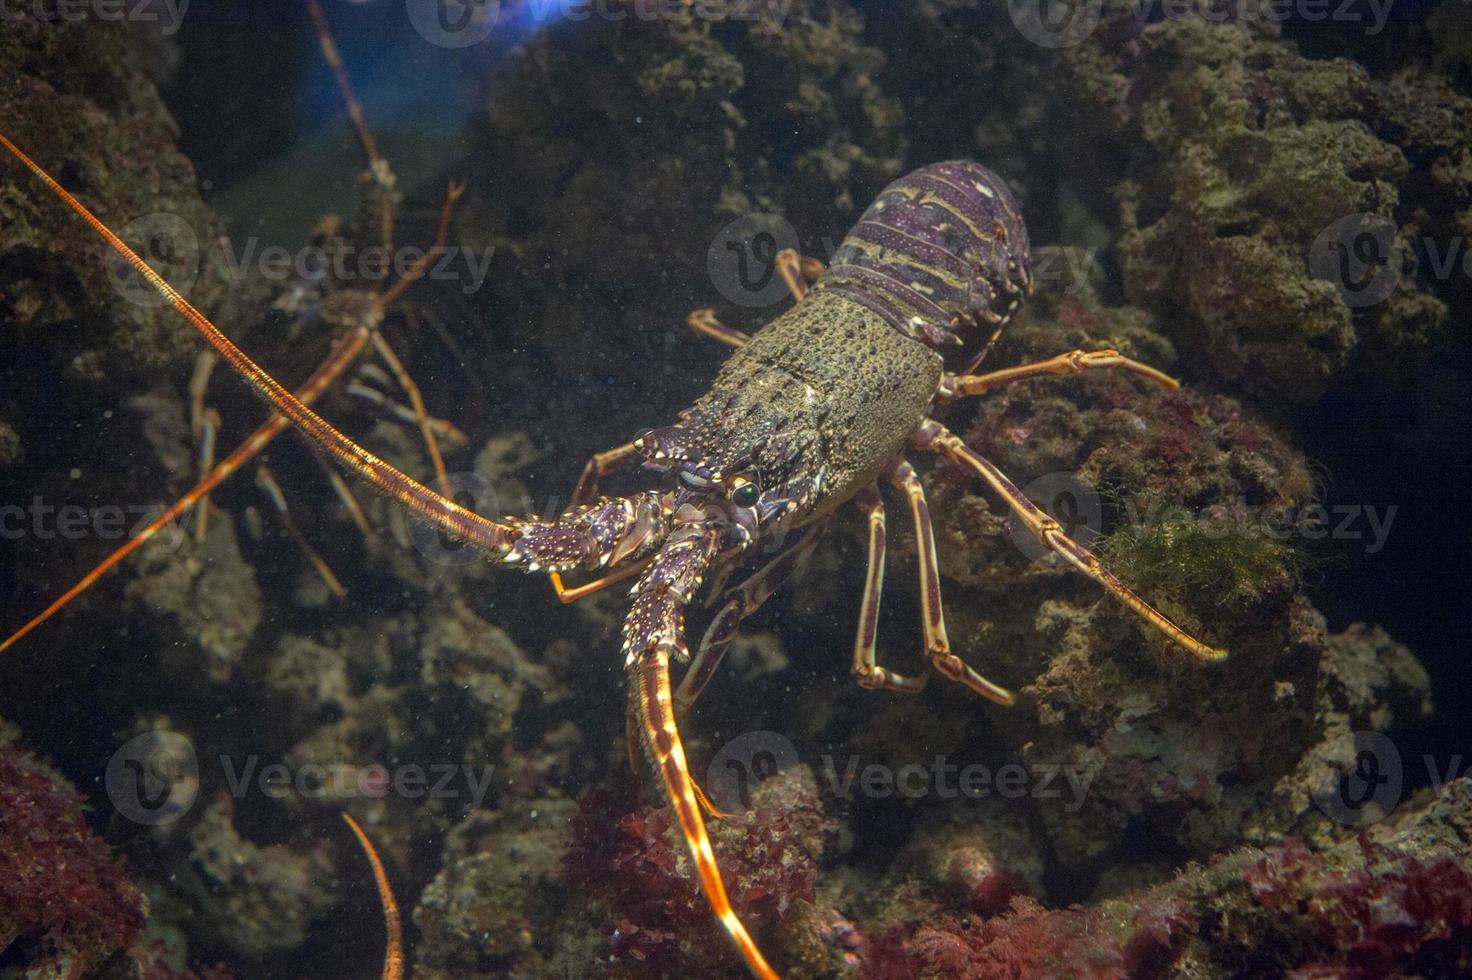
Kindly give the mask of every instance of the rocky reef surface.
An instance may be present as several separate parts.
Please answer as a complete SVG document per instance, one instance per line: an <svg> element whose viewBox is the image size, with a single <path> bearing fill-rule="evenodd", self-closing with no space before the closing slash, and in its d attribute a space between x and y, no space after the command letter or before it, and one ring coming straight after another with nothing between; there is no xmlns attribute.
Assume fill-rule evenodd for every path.
<svg viewBox="0 0 1472 980"><path fill-rule="evenodd" d="M1472 970L1472 787L1453 770L1347 806L1368 751L1409 738L1446 706L1437 670L1379 626L1326 620L1315 584L1348 544L1328 532L1324 473L1301 419L1346 386L1396 384L1455 336L1469 280L1436 271L1469 219L1471 103L1452 12L1430 28L1394 24L1399 50L1316 41L1301 24L1189 4L1169 18L1106 2L1088 35L1049 47L1004 3L926 0L893 9L835 0L759 5L755 21L675 15L530 24L527 5L505 1L503 39L452 54L478 92L459 143L418 186L464 177L450 241L487 261L484 279L423 282L385 313L381 329L421 387L429 409L464 432L445 441L448 467L481 510L550 509L566 497L586 457L662 421L701 390L722 355L681 332L686 310L712 304L730 325L753 330L778 309L717 270L729 223L754 215L820 259L879 187L912 165L964 154L1009 176L1034 232L1037 291L990 356L990 368L1107 346L1184 378L1176 392L1118 373L1022 381L952 410L947 421L1172 618L1233 655L1221 666L1193 662L1016 530L1000 505L953 467L926 464L950 634L958 654L1019 695L1009 710L937 681L917 699L860 690L847 675L864 554L856 521L846 522L753 621L683 729L699 777L729 816L712 822L714 846L739 913L791 977L1120 976L1455 976ZM214 492L207 524L172 528L0 662L0 883L0 976L182 976L375 975L382 943L365 865L337 812L353 812L382 852L405 910L414 976L742 976L696 885L681 841L647 774L628 771L616 588L561 608L545 582L495 569L406 521L389 500L358 494L355 514L301 443L283 437L266 455L291 517L247 470ZM3 604L16 627L118 544L97 515L120 507L131 526L196 479L189 385L197 348L186 325L115 269L91 234L18 167L0 166L0 503L22 507L25 532L4 538ZM172 43L131 26L22 19L0 33L0 127L109 220L195 241L195 252L160 251L193 298L288 384L298 384L371 306L373 283L270 275L237 259L252 226L205 205L165 103L172 45L198 60L213 41L207 26ZM435 471L387 366L353 368L322 409L370 449L425 480ZM879 656L896 670L920 670L912 537L896 506ZM375 201L396 209L396 242L432 240L439 193L400 201L380 183L361 212L319 224L316 243L336 255L386 233ZM265 414L222 370L208 389L223 455ZM1344 218L1385 250L1349 279L1331 274ZM350 42L358 15L327 5ZM298 11L281 37L311 41ZM65 506L84 531L61 533Z"/></svg>

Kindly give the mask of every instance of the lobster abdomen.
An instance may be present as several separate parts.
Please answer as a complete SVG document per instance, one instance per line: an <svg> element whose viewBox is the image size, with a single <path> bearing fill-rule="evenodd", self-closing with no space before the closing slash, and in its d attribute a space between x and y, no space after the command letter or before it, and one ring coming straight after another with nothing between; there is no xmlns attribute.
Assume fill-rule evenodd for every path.
<svg viewBox="0 0 1472 980"><path fill-rule="evenodd" d="M813 289L840 294L870 309L902 334L936 349L961 344L961 333L984 323L998 328L1017 309L1031 285L1028 236L1013 195L1002 180L982 165L962 160L934 164L916 170L886 186L841 243L831 265Z"/></svg>

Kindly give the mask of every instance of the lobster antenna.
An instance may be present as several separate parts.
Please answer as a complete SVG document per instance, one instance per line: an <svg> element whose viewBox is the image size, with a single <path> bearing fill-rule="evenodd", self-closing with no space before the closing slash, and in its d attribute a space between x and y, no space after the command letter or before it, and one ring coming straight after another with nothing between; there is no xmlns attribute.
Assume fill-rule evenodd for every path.
<svg viewBox="0 0 1472 980"><path fill-rule="evenodd" d="M355 819L347 811L342 811L341 816L356 836L371 865L383 912L387 939L382 980L402 980L404 964L400 912L382 863L370 839Z"/></svg>
<svg viewBox="0 0 1472 980"><path fill-rule="evenodd" d="M480 516L423 485L349 439L284 388L132 250L113 231L1 132L0 143L92 228L189 322L245 379L261 397L333 457L365 481L448 534L493 552L504 552L519 535L515 529Z"/></svg>

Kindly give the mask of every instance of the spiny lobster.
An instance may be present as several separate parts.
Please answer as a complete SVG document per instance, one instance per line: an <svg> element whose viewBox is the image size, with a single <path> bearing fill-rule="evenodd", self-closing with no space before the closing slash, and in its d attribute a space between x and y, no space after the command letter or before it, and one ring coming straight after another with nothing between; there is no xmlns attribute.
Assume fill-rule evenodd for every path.
<svg viewBox="0 0 1472 980"><path fill-rule="evenodd" d="M1195 656L1213 662L1227 654L1190 636L1125 586L989 462L933 417L954 402L1021 378L1120 368L1172 389L1176 381L1113 350L1072 351L1044 361L983 374L974 373L1031 287L1028 235L1009 189L994 173L970 161L952 161L924 167L887 185L844 239L828 267L785 251L779 261L796 304L750 337L724 325L707 309L691 315L691 326L736 348L706 393L670 424L590 459L568 511L553 517L487 518L426 487L350 440L278 383L8 138L2 143L167 299L270 405L346 468L445 533L482 548L493 561L550 573L564 601L638 575L622 638L630 692L629 711L678 821L705 894L754 976L777 976L732 908L702 818L703 796L693 780L676 724L675 702L693 703L745 618L768 598L825 531L839 505L853 500L868 520L868 568L852 662L853 673L864 687L915 693L928 675L906 676L876 663L875 636L884 573L886 518L878 487L886 483L904 494L916 532L924 653L935 671L1002 705L1014 696L963 662L950 648L944 621L937 555L923 485L905 450L930 451L968 468L994 490L1040 541ZM692 660L684 635L685 609L708 576L721 602ZM624 497L597 496L598 479L637 460L661 476L659 487ZM946 372L942 352L987 327L991 336L961 373ZM576 590L562 588L564 571L620 569ZM670 662L689 663L677 691L671 685ZM751 572L733 586L727 581L735 571ZM774 553L758 555L758 544L775 544Z"/></svg>

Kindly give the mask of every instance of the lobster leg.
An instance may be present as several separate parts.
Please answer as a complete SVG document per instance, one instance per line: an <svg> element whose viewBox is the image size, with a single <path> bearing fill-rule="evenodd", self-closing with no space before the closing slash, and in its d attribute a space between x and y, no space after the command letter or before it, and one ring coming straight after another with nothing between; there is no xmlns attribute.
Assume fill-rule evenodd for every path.
<svg viewBox="0 0 1472 980"><path fill-rule="evenodd" d="M795 300L801 301L808 292L808 284L821 276L825 270L825 265L819 260L801 255L794 249L782 249L775 255L775 262L777 270Z"/></svg>
<svg viewBox="0 0 1472 980"><path fill-rule="evenodd" d="M951 651L945 627L940 592L940 577L933 528L922 485L912 466L907 461L901 460L890 469L887 479L907 496L915 529L922 605L922 626L926 655L932 667L946 677L1001 705L1010 705L1016 700L1012 692L984 678Z"/></svg>
<svg viewBox="0 0 1472 980"><path fill-rule="evenodd" d="M1143 619L1152 624L1178 645L1200 659L1207 661L1220 661L1228 655L1226 650L1210 646L1191 636L1148 603L1101 565L1096 556L1066 535L1056 521L1040 509L990 462L966 446L963 440L935 420L927 419L918 431L914 441L916 446L942 455L971 469L991 487L1043 544L1059 554L1076 569L1097 582Z"/></svg>
<svg viewBox="0 0 1472 980"><path fill-rule="evenodd" d="M941 389L944 400L983 394L1001 385L1022 379L1050 375L1074 375L1097 369L1121 369L1141 376L1167 390L1177 390L1181 386L1177 380L1150 366L1126 357L1111 349L1095 351L1074 350L1043 361L1017 366L979 375L972 374L950 375L942 381Z"/></svg>
<svg viewBox="0 0 1472 980"><path fill-rule="evenodd" d="M572 496L570 507L574 508L590 502L597 496L600 479L624 468L640 455L632 441L615 448L594 454L585 466Z"/></svg>
<svg viewBox="0 0 1472 980"><path fill-rule="evenodd" d="M856 497L856 505L867 514L869 528L867 570L854 649L852 671L861 686L872 689L882 689L916 694L924 687L926 676L912 677L899 674L877 665L875 652L878 617L884 581L886 552L886 518L883 500L876 485L863 491Z"/></svg>
<svg viewBox="0 0 1472 980"><path fill-rule="evenodd" d="M737 348L744 346L750 339L749 335L741 331L722 324L717 318L712 308L702 308L692 311L687 317L687 325L697 333L711 338L730 347Z"/></svg>
<svg viewBox="0 0 1472 980"><path fill-rule="evenodd" d="M813 549L828 526L825 521L803 529L795 542L780 551L768 562L739 584L725 591L721 597L722 601L703 638L700 646L675 693L675 700L683 710L695 702L714 673L738 632L741 622L760 608L791 574L796 567Z"/></svg>

